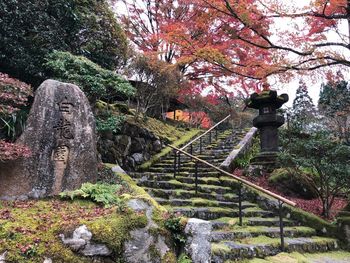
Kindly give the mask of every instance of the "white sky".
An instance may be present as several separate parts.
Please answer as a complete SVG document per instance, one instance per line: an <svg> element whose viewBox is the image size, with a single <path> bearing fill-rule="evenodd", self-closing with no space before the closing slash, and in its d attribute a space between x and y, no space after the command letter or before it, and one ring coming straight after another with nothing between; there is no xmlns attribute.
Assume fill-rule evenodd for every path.
<svg viewBox="0 0 350 263"><path fill-rule="evenodd" d="M291 107L294 99L296 91L299 85L299 79L303 79L306 84L308 88L308 92L313 101L316 106L318 102L319 93L322 83L326 83L328 81L323 77L319 76L317 77L313 77L313 81L308 77L297 77L297 79L293 80L286 84L278 83L271 78L271 83L277 83L272 85L272 88L279 90L284 93L287 93L289 96L289 101L284 105ZM274 30L278 31L282 31L292 26L293 23L298 23L297 19L289 20L287 19L284 21L280 19L275 21ZM283 2L285 6L297 8L302 8L308 5L312 0L280 0L280 2ZM328 41L343 42L338 35L334 31L330 31L327 35ZM339 25L339 32L347 36L349 31L348 30L348 23L343 23ZM350 80L350 74L349 69L345 68L344 70L340 70L346 79L344 80ZM350 60L350 55L349 50L346 50L345 53L339 49L338 52L342 52L347 59ZM279 36L283 38L283 34L277 34L271 38L275 41L278 41ZM298 24L302 27L302 24ZM315 76L317 76L315 71ZM311 77L313 74L311 72Z"/></svg>

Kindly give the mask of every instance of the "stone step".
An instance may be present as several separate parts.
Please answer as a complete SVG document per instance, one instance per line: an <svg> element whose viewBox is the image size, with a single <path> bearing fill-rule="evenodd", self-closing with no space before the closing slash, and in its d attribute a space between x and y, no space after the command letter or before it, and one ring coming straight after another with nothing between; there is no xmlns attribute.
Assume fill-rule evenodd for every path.
<svg viewBox="0 0 350 263"><path fill-rule="evenodd" d="M225 201L219 201L208 199L200 198L182 199L176 198L172 199L156 198L155 199L158 203L162 205L179 206L186 206L201 207L206 206L215 207L236 208L238 208L238 202L237 204L238 199L231 202ZM242 207L243 209L256 207L256 204L255 204L248 202L242 202Z"/></svg>
<svg viewBox="0 0 350 263"><path fill-rule="evenodd" d="M280 238L257 237L244 240L243 242L224 241L217 243L212 243L212 262L219 263L223 263L228 260L237 260L256 257L262 258L278 254L282 251L280 247ZM338 247L337 240L331 238L319 237L315 236L312 237L285 238L285 251L288 252L295 252L294 251L306 253L323 252L337 249Z"/></svg>
<svg viewBox="0 0 350 263"><path fill-rule="evenodd" d="M194 175L182 176L176 176L175 180L173 174L165 174L161 175L154 176L150 175L145 175L141 178L135 179L139 185L149 186L158 186L158 182L171 182L182 183L186 185L191 184L194 188L195 186L196 179ZM239 187L239 183L234 180L228 178L222 177L206 177L206 174L202 173L197 175L197 181L199 185L218 186L222 186L224 185L231 188L230 191L237 192ZM165 187L173 189L176 188L175 186ZM194 189L193 187L189 189ZM159 187L154 187L157 188Z"/></svg>
<svg viewBox="0 0 350 263"><path fill-rule="evenodd" d="M206 161L210 162L214 160L218 160L219 161L226 158L228 155L230 151L225 151L219 154L208 153L208 155L201 155L193 153L194 156ZM174 156L169 156L165 158L160 160L157 164L161 163L166 164L173 164L174 162ZM193 162L193 159L190 157L183 154L181 154L180 159L181 163L188 162Z"/></svg>
<svg viewBox="0 0 350 263"><path fill-rule="evenodd" d="M253 226L255 227L249 226L236 226L236 228L232 230L216 230L212 232L211 237L212 242L219 242L223 240L237 241L239 239L255 237L263 235L268 237L275 238L280 237L280 227L265 227L263 226L259 227ZM284 237L308 237L316 235L316 230L312 228L308 227L300 226L293 227L284 227Z"/></svg>
<svg viewBox="0 0 350 263"><path fill-rule="evenodd" d="M170 163L166 163L160 162L162 163L158 163L152 166L154 168L168 168L173 169L174 167L174 162ZM183 162L183 160L180 160L181 169L185 168L185 169L189 168L193 168L195 167L195 163L191 161ZM221 164L226 158L223 158L219 159L213 159L208 162L212 164L218 163ZM206 169L204 170L213 169L208 166L204 164L200 163L199 163L198 168L199 170Z"/></svg>
<svg viewBox="0 0 350 263"><path fill-rule="evenodd" d="M167 199L183 199L200 198L209 199L213 200L229 202L233 201L238 200L238 199L237 195L230 193L221 194L211 193L205 193L199 192L196 194L194 190L188 191L189 190L177 189L169 189L145 188L145 189L151 196L156 197Z"/></svg>
<svg viewBox="0 0 350 263"><path fill-rule="evenodd" d="M173 173L174 171L174 166L172 165L173 166L163 167L152 167L147 171L154 173ZM178 173L179 172L195 173L195 166L185 166L181 165L180 169L177 169ZM205 167L198 167L197 172L213 172L216 170L214 169L209 166ZM219 166L219 164L211 163L212 164L218 166ZM221 165L221 162L220 163Z"/></svg>
<svg viewBox="0 0 350 263"><path fill-rule="evenodd" d="M130 171L129 175L133 178L135 179L150 180L156 180L165 181L174 179L174 173L164 173L156 172L158 173L152 172L144 172L138 173L140 172L135 172L131 173ZM194 178L196 174L192 173L184 172L181 172L176 174L176 179L180 181L185 180L185 178ZM220 177L220 173L213 171L215 172L211 172L199 173L196 175L199 177L216 178L216 179Z"/></svg>
<svg viewBox="0 0 350 263"><path fill-rule="evenodd" d="M237 217L239 213L238 209L225 208L215 207L180 207L164 206L175 213L191 218L197 218L205 220L211 220L223 217ZM256 208L254 209L247 208L242 211L244 216L250 217L263 216L271 216L271 213L267 211Z"/></svg>
<svg viewBox="0 0 350 263"><path fill-rule="evenodd" d="M137 185L149 188L172 189L176 189L187 190L191 191L192 190L194 191L196 188L194 184L190 184L182 183L177 180L172 179L174 180L166 181L155 181L147 180L139 181ZM227 193L232 192L232 188L231 187L227 187L215 185L199 184L198 183L197 190L198 192L205 193L210 193L223 194Z"/></svg>
<svg viewBox="0 0 350 263"><path fill-rule="evenodd" d="M272 215L274 214L270 212L267 216L263 217L244 217L242 222L245 227L249 226L264 227L262 226L269 227L278 227L279 225L279 218ZM212 221L213 229L218 230L222 229L226 230L229 229L233 230L240 226L238 225L239 221L238 216L237 218L227 217L223 217ZM292 226L298 226L297 222L284 218L283 217L283 222L285 227Z"/></svg>
<svg viewBox="0 0 350 263"><path fill-rule="evenodd" d="M252 226L279 226L280 222L279 217L275 217L271 218L251 218L247 219L247 225ZM290 226L296 224L295 222L289 220L284 218L283 220L283 224L286 226Z"/></svg>

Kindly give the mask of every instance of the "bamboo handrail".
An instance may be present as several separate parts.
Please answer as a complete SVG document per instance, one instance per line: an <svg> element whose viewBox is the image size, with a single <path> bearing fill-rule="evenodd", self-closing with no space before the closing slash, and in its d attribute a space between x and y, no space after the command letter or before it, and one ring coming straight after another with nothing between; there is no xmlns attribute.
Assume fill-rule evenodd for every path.
<svg viewBox="0 0 350 263"><path fill-rule="evenodd" d="M270 196L284 203L288 204L292 206L296 206L296 203L285 198L272 192L261 187L246 180L234 175L227 172L215 166L204 160L190 154L172 145L167 145L177 151L182 153L196 160L209 166L222 173L231 177L232 177L240 182L253 188Z"/></svg>
<svg viewBox="0 0 350 263"><path fill-rule="evenodd" d="M219 125L228 119L231 115L230 114L223 119L217 123L212 127L205 132L194 139L192 140L188 143L182 147L181 146L180 150L183 150L190 145L205 135L210 132L214 129Z"/></svg>

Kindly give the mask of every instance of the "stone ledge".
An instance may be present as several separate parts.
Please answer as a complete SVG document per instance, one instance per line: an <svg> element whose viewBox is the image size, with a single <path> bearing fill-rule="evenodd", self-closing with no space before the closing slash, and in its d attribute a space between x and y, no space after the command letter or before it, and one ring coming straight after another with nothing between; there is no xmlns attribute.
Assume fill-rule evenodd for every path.
<svg viewBox="0 0 350 263"><path fill-rule="evenodd" d="M234 169L233 165L236 158L240 157L246 153L252 145L253 139L256 134L258 130L257 128L253 127L252 127L242 140L240 142L237 146L237 148L233 150L225 160L225 161L221 163L220 168L226 171L230 172Z"/></svg>

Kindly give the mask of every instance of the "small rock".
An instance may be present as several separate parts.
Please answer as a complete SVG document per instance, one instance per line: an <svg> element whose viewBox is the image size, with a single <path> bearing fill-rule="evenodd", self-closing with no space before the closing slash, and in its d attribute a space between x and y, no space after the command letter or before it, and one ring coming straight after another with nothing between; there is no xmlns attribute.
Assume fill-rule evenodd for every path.
<svg viewBox="0 0 350 263"><path fill-rule="evenodd" d="M53 263L52 259L50 258L45 258L43 263Z"/></svg>
<svg viewBox="0 0 350 263"><path fill-rule="evenodd" d="M83 250L79 251L85 256L108 256L112 254L111 250L109 250L107 246L102 244L98 244L88 243Z"/></svg>
<svg viewBox="0 0 350 263"><path fill-rule="evenodd" d="M72 250L81 254L85 256L108 256L112 253L111 250L109 250L107 246L102 244L96 244L91 242L92 236L92 234L85 225L83 225L74 230L72 238L65 238L63 234L59 236L61 237L61 239L64 244L69 246Z"/></svg>
<svg viewBox="0 0 350 263"><path fill-rule="evenodd" d="M157 140L153 142L153 151L158 152L162 149L162 144L160 140Z"/></svg>
<svg viewBox="0 0 350 263"><path fill-rule="evenodd" d="M88 242L90 241L92 237L92 233L90 232L86 226L87 225L83 225L79 227L73 232L73 239L82 239Z"/></svg>
<svg viewBox="0 0 350 263"><path fill-rule="evenodd" d="M144 161L144 158L142 153L134 153L132 156L133 160L134 158L135 163L139 165L140 164Z"/></svg>
<svg viewBox="0 0 350 263"><path fill-rule="evenodd" d="M0 263L6 263L6 256L8 252L6 250L4 253L0 255Z"/></svg>
<svg viewBox="0 0 350 263"><path fill-rule="evenodd" d="M126 173L119 165L115 165L117 166L112 167L112 171L116 173L126 174Z"/></svg>
<svg viewBox="0 0 350 263"><path fill-rule="evenodd" d="M141 200L137 199L132 199L127 202L127 206L129 207L136 212L139 212L149 209L150 207L147 203Z"/></svg>
<svg viewBox="0 0 350 263"><path fill-rule="evenodd" d="M185 250L191 257L193 263L211 263L211 247L210 240L212 228L211 222L194 218L190 218L185 228L185 232L188 236L185 248Z"/></svg>
<svg viewBox="0 0 350 263"><path fill-rule="evenodd" d="M70 247L73 251L77 251L84 247L86 245L86 241L83 239L65 238L66 237L62 234L60 235L59 235L63 243L64 244Z"/></svg>

